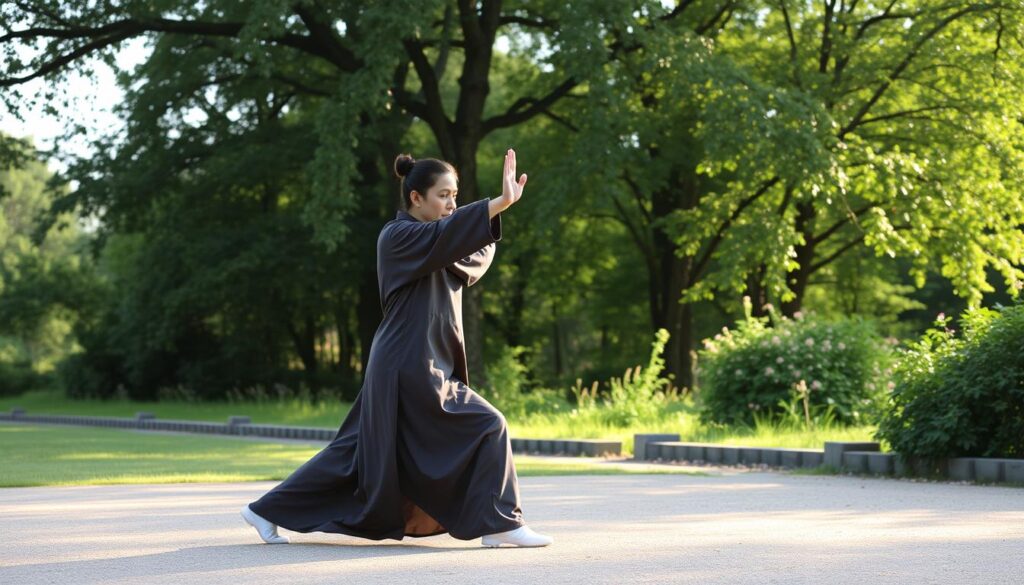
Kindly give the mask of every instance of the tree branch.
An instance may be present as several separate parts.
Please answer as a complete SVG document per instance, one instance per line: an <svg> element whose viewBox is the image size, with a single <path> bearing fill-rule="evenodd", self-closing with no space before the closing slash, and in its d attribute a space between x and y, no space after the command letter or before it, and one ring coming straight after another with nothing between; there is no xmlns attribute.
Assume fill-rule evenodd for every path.
<svg viewBox="0 0 1024 585"><path fill-rule="evenodd" d="M231 22L218 23L214 22L185 21L161 18L151 20L125 19L97 27L84 27L72 26L64 28L48 27L35 27L11 32L0 37L0 44L18 39L28 41L43 39L61 39L65 40L90 39L87 43L46 62L33 72L22 76L0 78L0 87L13 86L51 73L82 57L129 39L149 32L229 38L236 38L243 27L243 23ZM287 33L281 36L265 39L270 43L286 46L325 59L343 71L355 71L363 65L362 60L340 45L326 46L312 36L306 36Z"/></svg>
<svg viewBox="0 0 1024 585"><path fill-rule="evenodd" d="M529 98L522 98L518 100L504 113L484 120L482 126L484 135L501 128L512 126L521 123L546 110L561 98L569 93L579 83L573 78L569 78L541 99ZM528 103L529 107L523 108Z"/></svg>
<svg viewBox="0 0 1024 585"><path fill-rule="evenodd" d="M756 191L752 195L741 201L739 205L730 216L718 229L715 234L711 239L704 253L696 263L692 272L691 282L697 282L700 278L703 271L709 263L711 257L724 238L726 232L732 224L741 214L746 208L752 204L773 186L780 181L780 177L776 176L768 180Z"/></svg>
<svg viewBox="0 0 1024 585"><path fill-rule="evenodd" d="M842 220L838 221L818 235L811 238L811 244L816 245L828 238L842 227L848 223L851 218L849 214ZM875 204L869 204L855 211L850 210L853 218L859 217L877 205Z"/></svg>
<svg viewBox="0 0 1024 585"><path fill-rule="evenodd" d="M824 266L830 263L844 253L864 240L865 236L863 234L845 244L828 256L818 262L811 265L807 274L812 274Z"/></svg>
<svg viewBox="0 0 1024 585"><path fill-rule="evenodd" d="M842 138L859 124L863 118L878 101L895 80L904 72L924 45L951 23L969 13L991 8L991 5L972 4L944 18L918 39L904 57L886 77L885 81L880 84L873 94L860 108L838 134L838 138Z"/></svg>
<svg viewBox="0 0 1024 585"><path fill-rule="evenodd" d="M419 42L411 38L403 39L403 44L417 72L425 98L422 108L423 119L431 126L439 140L448 143L440 145L445 152L454 152L453 146L450 142L450 121L443 110L443 104L438 81L434 74L434 70L427 59Z"/></svg>

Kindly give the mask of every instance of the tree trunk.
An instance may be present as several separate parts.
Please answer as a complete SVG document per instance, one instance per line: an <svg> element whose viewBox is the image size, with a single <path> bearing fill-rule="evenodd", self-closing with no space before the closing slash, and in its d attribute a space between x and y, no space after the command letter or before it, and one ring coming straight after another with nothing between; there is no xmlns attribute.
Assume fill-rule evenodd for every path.
<svg viewBox="0 0 1024 585"><path fill-rule="evenodd" d="M802 203L797 206L799 212L795 220L796 224L796 230L803 234L805 243L796 246L798 268L787 274L787 284L796 296L789 301L782 303L782 313L791 319L795 313L801 309L806 289L812 269L812 264L815 254L815 247L816 243L813 238L813 221L816 211L812 203Z"/></svg>
<svg viewBox="0 0 1024 585"><path fill-rule="evenodd" d="M768 303L767 290L764 284L767 268L766 264L761 263L755 271L747 275L746 282L746 295L749 296L752 304L752 316L757 317L761 317L767 314L765 306Z"/></svg>
<svg viewBox="0 0 1024 585"><path fill-rule="evenodd" d="M463 313L464 337L470 382L474 386L487 384L483 356L484 326L482 299L482 294L485 280L471 287L466 287L463 291ZM471 203L481 199L479 184L477 178L477 166L476 159L479 143L475 136L468 139L463 137L458 143L455 165L459 173L459 198Z"/></svg>

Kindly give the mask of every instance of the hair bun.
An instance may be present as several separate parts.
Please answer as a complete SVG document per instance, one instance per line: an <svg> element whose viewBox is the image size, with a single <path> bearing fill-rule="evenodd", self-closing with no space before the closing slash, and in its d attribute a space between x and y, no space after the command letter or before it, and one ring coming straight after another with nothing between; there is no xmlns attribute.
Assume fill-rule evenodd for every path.
<svg viewBox="0 0 1024 585"><path fill-rule="evenodd" d="M394 171L399 178L403 178L410 174L416 161L408 154L401 154L395 159L394 166Z"/></svg>

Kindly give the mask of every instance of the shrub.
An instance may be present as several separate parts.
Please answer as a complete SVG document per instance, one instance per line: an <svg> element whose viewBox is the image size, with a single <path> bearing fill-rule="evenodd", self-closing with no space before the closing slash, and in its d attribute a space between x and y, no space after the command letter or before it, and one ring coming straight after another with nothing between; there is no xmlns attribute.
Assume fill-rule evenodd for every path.
<svg viewBox="0 0 1024 585"><path fill-rule="evenodd" d="M622 428L647 421L658 420L667 406L674 401L676 397L666 395L663 390L671 380L663 376L664 362L662 355L669 336L668 330L660 329L656 334L648 364L627 369L622 377L612 377L606 384L606 392L598 394L599 382L595 380L590 388L583 387L581 378L576 380L576 384L571 390L575 398L575 408L567 401L562 393L551 389L539 388L529 391L522 389L527 370L518 357L524 350L520 347L510 348L488 366L489 387L481 389L480 393L509 419L524 420L536 414L547 415L566 413L572 417L584 417L601 425Z"/></svg>
<svg viewBox="0 0 1024 585"><path fill-rule="evenodd" d="M941 314L919 341L913 342L902 352L895 368L895 386L889 398L888 407L880 423L877 436L888 442L892 449L904 455L931 458L962 456L1024 457L1024 305L1019 302L1011 307L969 309L961 315L962 338L947 326L950 319Z"/></svg>
<svg viewBox="0 0 1024 585"><path fill-rule="evenodd" d="M479 393L508 419L520 420L534 413L568 411L569 404L560 392L546 388L526 389L527 367L522 363L521 355L526 349L521 346L514 346L501 353L500 357L486 366L488 385L479 389Z"/></svg>
<svg viewBox="0 0 1024 585"><path fill-rule="evenodd" d="M801 412L823 419L833 418L840 424L861 424L876 412L891 354L870 323L858 317L826 321L813 314L804 315L798 312L795 319L780 317L769 304L770 317L752 318L749 297L744 297L745 318L738 323L735 332L726 328L712 339L704 341L705 348L699 352L698 363L702 417L705 421L730 424L753 424L755 417L792 417L796 402L806 402L806 406L799 405Z"/></svg>
<svg viewBox="0 0 1024 585"><path fill-rule="evenodd" d="M13 363L5 362L0 362L0 396L17 396L31 390L43 387L48 383L49 378L34 371L30 363L22 361Z"/></svg>

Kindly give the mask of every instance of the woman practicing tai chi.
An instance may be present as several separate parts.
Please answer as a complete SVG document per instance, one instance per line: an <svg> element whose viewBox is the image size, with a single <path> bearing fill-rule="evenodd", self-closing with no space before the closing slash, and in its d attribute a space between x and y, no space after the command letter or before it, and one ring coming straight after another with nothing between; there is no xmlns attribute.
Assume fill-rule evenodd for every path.
<svg viewBox="0 0 1024 585"><path fill-rule="evenodd" d="M330 532L377 540L432 536L446 532L461 541L482 537L483 546L546 546L553 540L526 527L521 510L517 478L505 417L469 386L462 323L462 288L479 281L493 260L496 242L501 239L501 213L519 200L528 177L524 173L517 181L515 152L510 149L505 156L502 196L470 203L456 210L457 174L451 164L435 159L413 160L409 155L398 155L394 165L401 182L402 200L406 208L384 226L377 241L377 276L384 317L373 339L363 385L335 438L321 451L266 494L243 508L241 514L266 543L288 543L288 539L277 534L277 526L298 532Z"/></svg>

